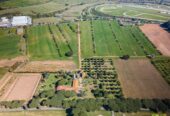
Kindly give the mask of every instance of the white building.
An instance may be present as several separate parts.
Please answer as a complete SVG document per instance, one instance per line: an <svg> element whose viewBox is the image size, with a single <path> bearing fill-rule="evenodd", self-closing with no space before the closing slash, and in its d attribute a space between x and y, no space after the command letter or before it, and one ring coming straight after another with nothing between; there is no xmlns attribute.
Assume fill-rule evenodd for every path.
<svg viewBox="0 0 170 116"><path fill-rule="evenodd" d="M9 19L5 17L1 17L3 18L0 18L0 27L11 27L11 23Z"/></svg>
<svg viewBox="0 0 170 116"><path fill-rule="evenodd" d="M16 27L17 26L24 26L31 25L32 24L32 20L31 17L27 16L14 16L12 19L12 23L11 21L12 25L12 26Z"/></svg>

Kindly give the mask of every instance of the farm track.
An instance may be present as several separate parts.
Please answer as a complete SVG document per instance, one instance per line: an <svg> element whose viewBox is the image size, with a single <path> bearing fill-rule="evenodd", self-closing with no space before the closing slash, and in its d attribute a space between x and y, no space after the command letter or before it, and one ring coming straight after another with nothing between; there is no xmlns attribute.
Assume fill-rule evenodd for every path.
<svg viewBox="0 0 170 116"><path fill-rule="evenodd" d="M78 58L79 66L79 70L81 67L81 38L80 29L80 25L78 21L78 30L77 34L78 42Z"/></svg>

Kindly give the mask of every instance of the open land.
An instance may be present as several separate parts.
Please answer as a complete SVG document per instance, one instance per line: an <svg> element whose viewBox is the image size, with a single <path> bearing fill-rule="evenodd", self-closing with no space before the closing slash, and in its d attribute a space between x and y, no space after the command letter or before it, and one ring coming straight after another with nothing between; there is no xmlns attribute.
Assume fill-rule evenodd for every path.
<svg viewBox="0 0 170 116"><path fill-rule="evenodd" d="M33 61L26 63L26 64L19 67L14 71L17 72L24 72L22 73L27 72L37 73L44 72L54 72L62 70L76 70L77 68L76 64L72 61Z"/></svg>
<svg viewBox="0 0 170 116"><path fill-rule="evenodd" d="M1 34L0 39L0 59L4 59L8 58L8 59L16 57L22 54L20 52L19 49L19 41L20 39L18 35L16 35L16 29L13 28L9 29L2 29L1 27L0 32L0 36Z"/></svg>
<svg viewBox="0 0 170 116"><path fill-rule="evenodd" d="M96 0L85 0L87 1L81 0L60 0L62 1L58 0L28 0L30 1L24 0L15 0L11 1L7 1L1 2L0 6L1 10L0 11L0 15L3 15L8 14L6 15L13 14L18 14L31 15L44 14L53 13L58 11L63 10L70 7L72 5L79 4L83 2L84 3L92 3L98 1ZM101 1L103 0L99 0Z"/></svg>
<svg viewBox="0 0 170 116"><path fill-rule="evenodd" d="M149 60L145 59L133 59L131 60L125 61L121 60L117 60L115 61L115 65L118 75L123 91L123 93L125 97L136 98L163 98L170 98L170 91L169 93L170 87L156 69L150 62Z"/></svg>
<svg viewBox="0 0 170 116"><path fill-rule="evenodd" d="M10 115L15 116L45 116L43 115L48 116L66 116L65 110L61 110L55 111L57 110L53 111L30 111L16 112L2 112L1 111L0 116L5 116L3 115L8 116L12 116Z"/></svg>
<svg viewBox="0 0 170 116"><path fill-rule="evenodd" d="M10 78L14 78L15 76L15 79L10 85L3 95L0 100L3 101L21 100L30 100L34 94L39 82L41 78L41 75L39 74L34 74L28 73L30 74L23 73L25 74L13 74L13 77Z"/></svg>
<svg viewBox="0 0 170 116"><path fill-rule="evenodd" d="M165 30L158 25L156 24L146 24L140 27L140 28L143 32L148 38L157 48L162 54L166 56L170 56L170 33Z"/></svg>
<svg viewBox="0 0 170 116"><path fill-rule="evenodd" d="M144 35L137 26L121 26L115 21L98 20L96 21L86 21L80 22L81 38L81 47L82 57L87 58L87 57L98 56L119 56L127 54L131 56L145 56L149 54L152 54L159 55L159 54L154 47Z"/></svg>
<svg viewBox="0 0 170 116"><path fill-rule="evenodd" d="M28 45L28 54L31 60L68 60L74 59L74 61L76 61L77 55L77 40L76 33L71 30L67 24L61 24L61 25L39 26L37 26L31 27L27 29L28 39L27 43ZM73 52L73 56L68 58L68 57L65 56L65 53L70 52L68 51L72 51ZM73 27L74 29L74 26Z"/></svg>
<svg viewBox="0 0 170 116"><path fill-rule="evenodd" d="M156 8L149 7L140 5L136 5L120 4L119 5L113 4L107 4L105 5L98 6L97 5L96 10L105 14L106 14L114 16L121 16L130 17L139 18L155 20L165 21L169 19L170 17L170 12L167 10Z"/></svg>

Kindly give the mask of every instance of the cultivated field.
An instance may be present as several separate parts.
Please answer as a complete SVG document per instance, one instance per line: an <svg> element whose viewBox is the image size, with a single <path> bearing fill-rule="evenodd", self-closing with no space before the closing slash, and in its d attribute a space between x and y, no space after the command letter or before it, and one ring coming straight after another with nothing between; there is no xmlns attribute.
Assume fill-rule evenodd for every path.
<svg viewBox="0 0 170 116"><path fill-rule="evenodd" d="M17 72L32 72L36 73L43 72L54 72L62 70L76 70L77 68L76 64L72 61L32 61L30 62L25 64L25 65L19 67L14 71Z"/></svg>
<svg viewBox="0 0 170 116"><path fill-rule="evenodd" d="M149 60L145 59L134 59L126 61L120 60L115 60L115 65L118 75L123 91L124 96L126 97L135 98L170 98L170 87L165 81L158 71L156 69L150 62Z"/></svg>
<svg viewBox="0 0 170 116"><path fill-rule="evenodd" d="M96 21L84 21L80 23L81 33L81 49L82 55L84 58L94 56L120 56L126 54L130 55L131 56L145 56L149 54L152 54L159 55L158 53L153 46L147 39L137 26L121 26L115 21L98 20Z"/></svg>
<svg viewBox="0 0 170 116"><path fill-rule="evenodd" d="M170 33L165 30L158 25L156 24L146 24L140 27L140 28L143 32L149 39L157 48L162 54L166 56L170 56Z"/></svg>
<svg viewBox="0 0 170 116"><path fill-rule="evenodd" d="M38 26L30 27L27 29L28 39L27 43L28 45L28 54L31 60L68 60L74 59L76 62L77 54L77 40L76 33L72 31L70 27L66 24L62 24L60 25L56 25L42 26ZM66 57L65 54L70 51L74 52L72 57ZM74 25L73 28L74 30Z"/></svg>
<svg viewBox="0 0 170 116"><path fill-rule="evenodd" d="M0 28L0 59L4 59L9 58L7 59L13 58L19 55L21 55L20 51L19 50L19 41L20 39L18 35L16 35L16 29L13 28L9 29L4 29Z"/></svg>
<svg viewBox="0 0 170 116"><path fill-rule="evenodd" d="M109 15L116 16L124 16L129 17L142 18L146 19L159 20L164 21L169 19L170 17L170 12L167 10L157 8L149 7L143 5L139 6L141 5L125 4L118 4L120 5L112 4L113 5L108 4L107 6L107 4L105 5L97 6L96 9L98 11Z"/></svg>
<svg viewBox="0 0 170 116"><path fill-rule="evenodd" d="M164 78L167 82L168 83L170 84L170 58L156 58L152 60L152 62L154 65L160 72Z"/></svg>
<svg viewBox="0 0 170 116"><path fill-rule="evenodd" d="M12 82L8 88L1 97L0 100L3 101L22 100L30 100L34 94L38 85L39 82L41 78L41 75L39 74L29 74L31 73L27 74L25 73L23 74L12 74L14 75L10 78L14 78L16 79L12 81Z"/></svg>

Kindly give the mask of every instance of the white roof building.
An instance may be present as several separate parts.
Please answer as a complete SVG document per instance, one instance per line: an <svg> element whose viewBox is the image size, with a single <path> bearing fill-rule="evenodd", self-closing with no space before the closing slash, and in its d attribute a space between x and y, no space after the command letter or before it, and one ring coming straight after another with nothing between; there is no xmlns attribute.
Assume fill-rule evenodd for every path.
<svg viewBox="0 0 170 116"><path fill-rule="evenodd" d="M10 20L5 17L2 17L0 20L0 27L10 27L11 25Z"/></svg>
<svg viewBox="0 0 170 116"><path fill-rule="evenodd" d="M12 19L12 26L22 26L31 25L32 23L32 21L31 17L25 16L14 16Z"/></svg>

